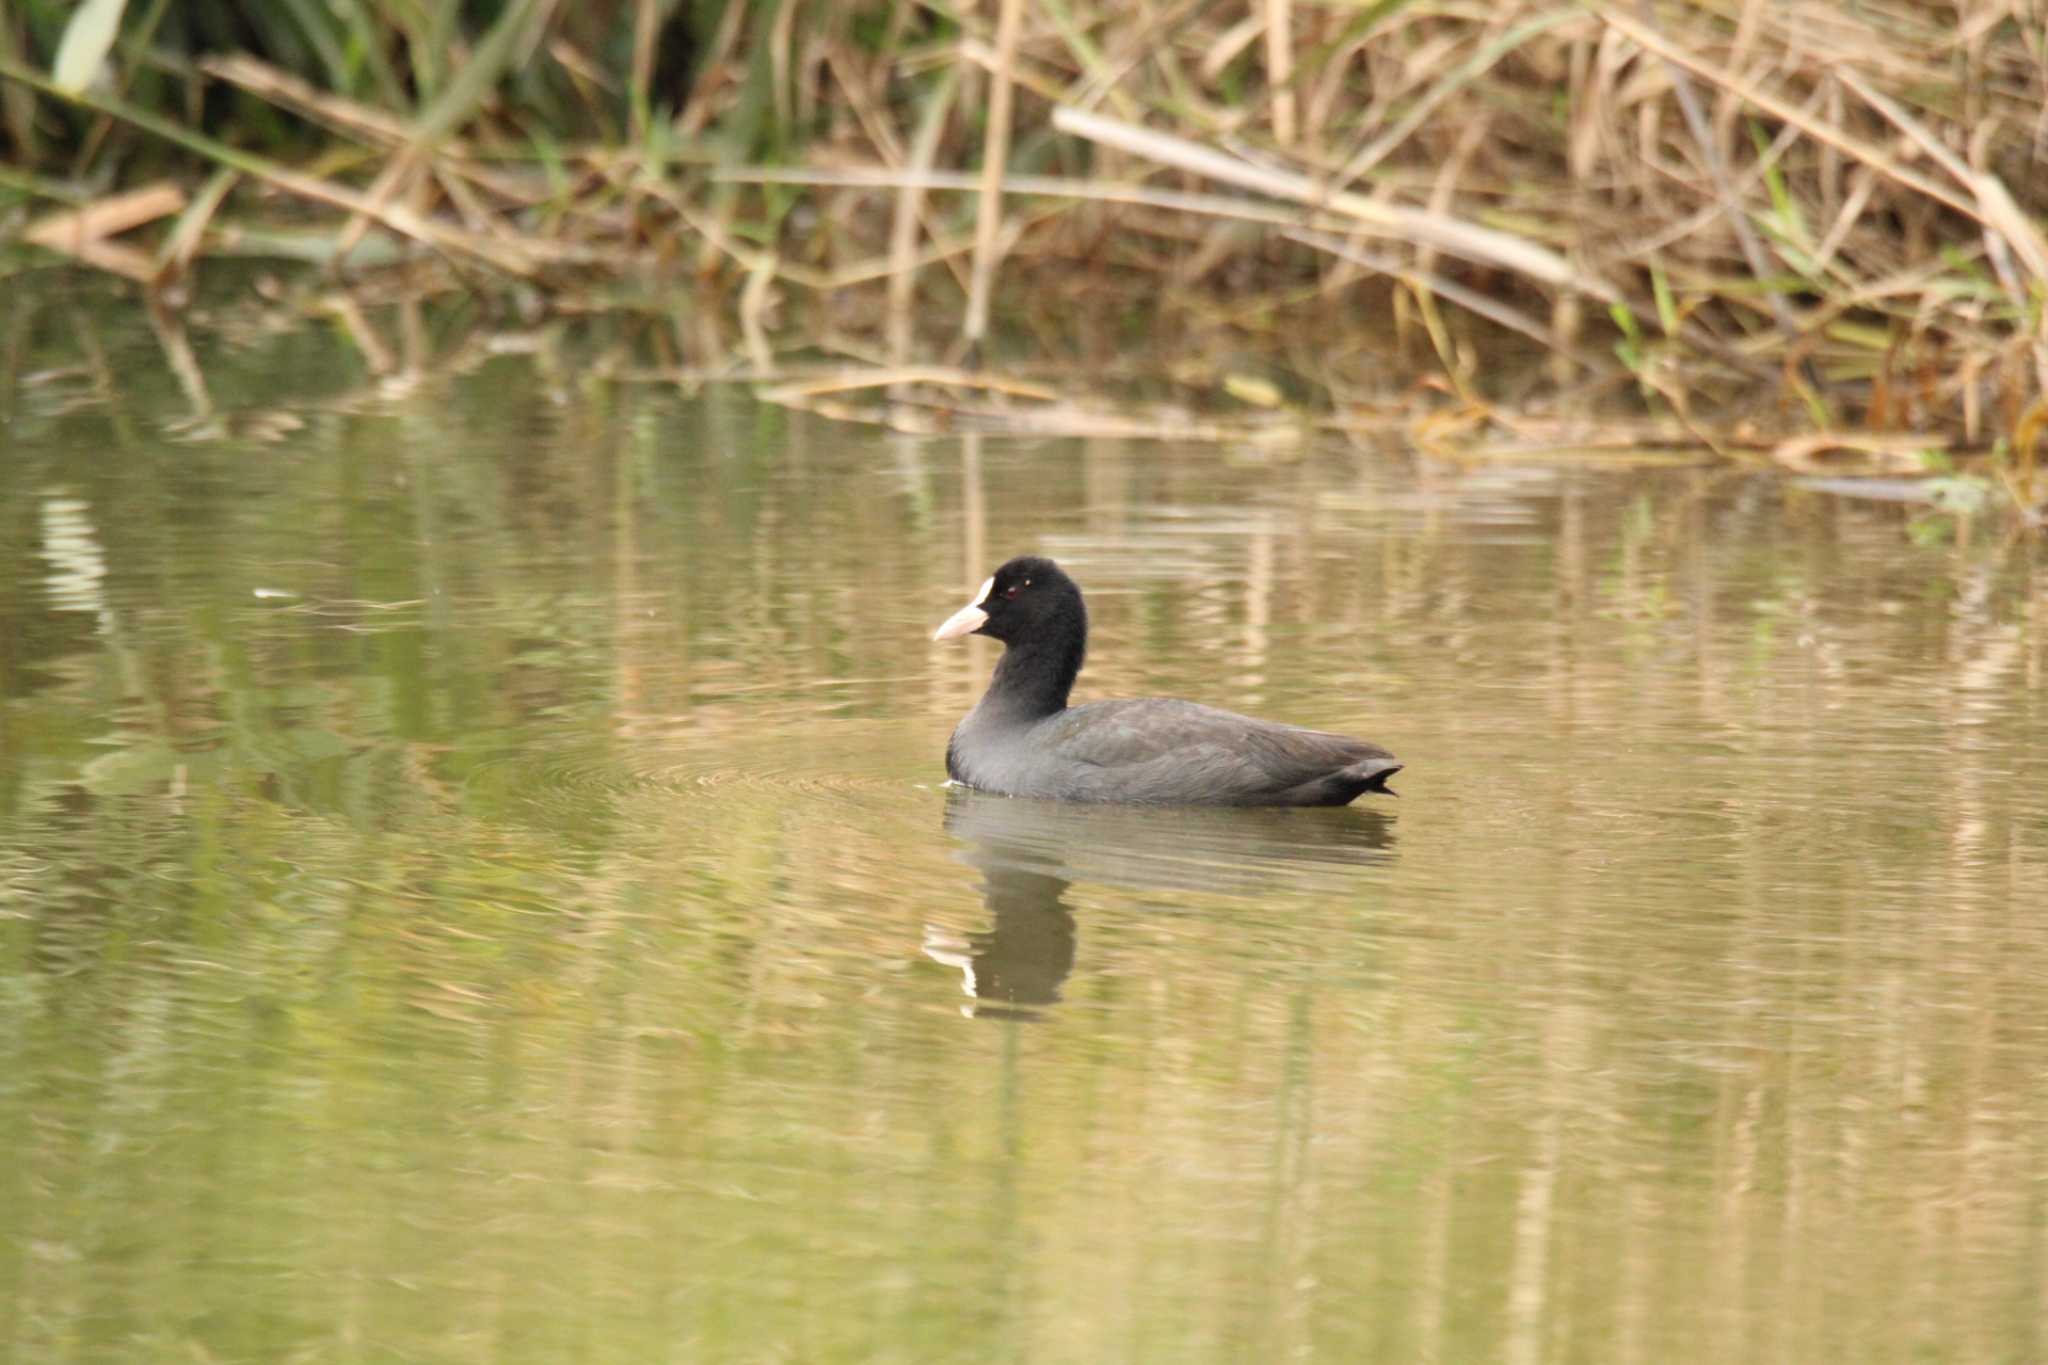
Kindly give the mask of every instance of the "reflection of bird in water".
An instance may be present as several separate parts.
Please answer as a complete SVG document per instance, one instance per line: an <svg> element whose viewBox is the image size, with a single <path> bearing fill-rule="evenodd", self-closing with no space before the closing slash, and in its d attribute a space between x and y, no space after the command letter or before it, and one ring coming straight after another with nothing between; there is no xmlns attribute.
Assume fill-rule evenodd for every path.
<svg viewBox="0 0 2048 1365"><path fill-rule="evenodd" d="M956 856L983 872L982 892L993 925L962 937L931 925L925 930L925 955L963 972L963 989L975 1001L964 1012L987 1017L1030 1017L1057 1000L1076 956L1076 926L1064 896L1075 880L1143 889L1248 894L1344 886L1356 869L1390 860L1395 820L1376 811L1349 808L1294 810L1080 805L992 796L955 786L948 790L944 827L962 845Z"/></svg>
<svg viewBox="0 0 2048 1365"><path fill-rule="evenodd" d="M1075 922L1062 901L1070 882L1047 873L1030 871L1000 860L984 861L969 854L968 860L984 868L983 895L994 924L988 930L971 932L962 939L929 925L925 928L924 953L936 962L962 970L964 991L976 1002L964 1008L967 1014L989 1017L1030 1017L1038 1006L1056 1003L1075 958Z"/></svg>

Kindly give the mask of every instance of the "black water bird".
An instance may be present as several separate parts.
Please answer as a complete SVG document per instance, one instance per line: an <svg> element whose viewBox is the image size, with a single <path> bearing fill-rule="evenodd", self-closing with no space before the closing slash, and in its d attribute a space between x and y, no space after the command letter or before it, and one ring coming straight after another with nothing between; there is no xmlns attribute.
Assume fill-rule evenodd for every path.
<svg viewBox="0 0 2048 1365"><path fill-rule="evenodd" d="M1006 644L987 691L954 731L946 755L951 778L976 789L1012 796L1123 803L1259 806L1333 806L1347 804L1364 792L1389 792L1386 783L1403 765L1385 749L1364 741L1248 717L1196 703L1164 699L1114 700L1069 707L1067 701L1086 654L1087 616L1080 589L1051 559L1022 556L1006 563L984 583L974 600L937 627L934 640L982 633Z"/></svg>

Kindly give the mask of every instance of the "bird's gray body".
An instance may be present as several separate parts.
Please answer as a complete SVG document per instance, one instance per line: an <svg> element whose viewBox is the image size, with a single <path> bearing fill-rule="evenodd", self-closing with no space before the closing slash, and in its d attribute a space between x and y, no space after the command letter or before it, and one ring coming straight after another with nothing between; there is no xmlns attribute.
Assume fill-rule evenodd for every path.
<svg viewBox="0 0 2048 1365"><path fill-rule="evenodd" d="M1386 749L1344 736L1260 720L1210 706L1168 698L1104 701L1066 708L1036 719L1010 714L993 691L960 722L947 749L948 774L969 787L1005 795L1123 803L1238 805L1342 805L1368 790L1385 790L1385 780L1402 766Z"/></svg>

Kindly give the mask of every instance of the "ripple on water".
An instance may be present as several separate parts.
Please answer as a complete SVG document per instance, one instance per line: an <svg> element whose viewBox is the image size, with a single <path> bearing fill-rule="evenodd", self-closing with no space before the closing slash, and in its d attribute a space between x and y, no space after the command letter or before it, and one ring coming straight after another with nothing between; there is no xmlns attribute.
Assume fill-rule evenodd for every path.
<svg viewBox="0 0 2048 1365"><path fill-rule="evenodd" d="M902 761L902 743L869 733L873 727L834 724L815 727L813 734L702 742L690 737L639 739L503 755L477 765L469 774L468 786L492 791L538 813L583 814L597 803L666 796L689 800L712 799L757 807L799 804L821 814L835 808L878 808L934 789L935 782L920 783Z"/></svg>

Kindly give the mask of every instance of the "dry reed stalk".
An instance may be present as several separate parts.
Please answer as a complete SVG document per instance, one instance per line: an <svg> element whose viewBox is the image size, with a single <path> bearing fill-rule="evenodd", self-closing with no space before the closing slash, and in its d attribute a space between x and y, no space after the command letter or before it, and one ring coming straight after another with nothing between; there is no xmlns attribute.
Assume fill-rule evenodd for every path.
<svg viewBox="0 0 2048 1365"><path fill-rule="evenodd" d="M160 182L134 190L112 195L37 220L24 231L23 238L30 243L73 254L83 246L157 220L185 209L187 198L183 190L170 182Z"/></svg>
<svg viewBox="0 0 2048 1365"><path fill-rule="evenodd" d="M729 233L718 220L700 211L673 186L656 184L647 187L649 195L671 210L685 226L699 236L706 251L717 255L722 254L751 275L765 269L775 278L816 290L829 290L832 286L832 275L776 258L774 253L760 251Z"/></svg>
<svg viewBox="0 0 2048 1365"><path fill-rule="evenodd" d="M1777 119L1795 125L1812 138L1872 167L1889 179L1923 197L1975 218L1980 212L1972 201L1916 173L1878 146L1871 144L1760 87L1752 80L1715 65L1609 6L1596 9L1603 22L1644 48Z"/></svg>
<svg viewBox="0 0 2048 1365"><path fill-rule="evenodd" d="M1662 216L1655 231L1649 235L1606 253L1607 259L1614 262L1645 261L1656 259L1668 248L1698 233L1715 219L1725 217L1729 210L1726 204L1718 198L1682 217L1673 217L1676 209ZM1740 205L1772 171L1800 140L1798 129L1788 127L1782 130L1769 147L1730 186L1730 198ZM1817 97L1811 104L1817 108L1820 102Z"/></svg>
<svg viewBox="0 0 2048 1365"><path fill-rule="evenodd" d="M907 161L927 171L937 156L960 71L957 62L942 70L939 88L926 103L912 147L907 153L886 113L869 94L860 73L842 49L835 45L826 50L826 65L847 97L876 154L889 166L902 167ZM942 226L927 220L926 198L920 186L904 186L895 197L889 253L914 275L916 268L932 260L943 261L956 277L964 294L969 286L969 275L950 252L918 259L915 250L916 230L921 222L937 237ZM892 282L885 315L886 345L894 345L900 323L897 285ZM834 269L832 288L846 287L847 266ZM865 274L865 264L855 269Z"/></svg>
<svg viewBox="0 0 2048 1365"><path fill-rule="evenodd" d="M906 154L896 130L867 87L866 73L856 67L844 49L838 45L828 45L824 51L824 63L853 112L860 127L880 160L891 165L902 165Z"/></svg>
<svg viewBox="0 0 2048 1365"><path fill-rule="evenodd" d="M1272 416L1236 421L1196 418L1179 411L1111 407L1093 408L1074 403L1056 403L1030 408L995 407L953 402L919 404L901 399L867 404L848 403L822 397L788 401L785 405L835 420L874 425L912 435L958 434L966 438L995 434L1017 436L1221 443L1298 443L1309 426L1297 416Z"/></svg>
<svg viewBox="0 0 2048 1365"><path fill-rule="evenodd" d="M415 144L401 147L387 162L363 196L363 206L350 214L337 235L333 269L338 269L371 226L372 216L396 200L412 198L411 191L424 164L426 150L422 145Z"/></svg>
<svg viewBox="0 0 2048 1365"><path fill-rule="evenodd" d="M1002 182L1010 144L1013 97L1012 73L1022 18L1023 0L999 0L996 46L996 68L992 75L988 121L984 143L982 176L977 208L975 253L963 337L970 354L977 354L986 333L1000 231Z"/></svg>
<svg viewBox="0 0 2048 1365"><path fill-rule="evenodd" d="M756 368L765 370L773 367L773 348L765 318L772 301L773 284L776 277L776 259L773 253L760 253L749 272L740 295L738 315L743 337L750 360Z"/></svg>
<svg viewBox="0 0 2048 1365"><path fill-rule="evenodd" d="M1612 303L1621 297L1611 285L1580 270L1549 249L1515 235L1427 211L1383 203L1348 192L1330 192L1304 174L1256 165L1185 139L1063 106L1053 112L1055 128L1123 151L1245 189L1355 219L1359 224L1464 258L1505 268L1550 285L1576 289Z"/></svg>
<svg viewBox="0 0 2048 1365"><path fill-rule="evenodd" d="M1769 449L1772 461L1795 472L1805 474L1911 475L1926 472L1925 453L1947 445L1941 438L1922 433L1892 434L1855 431L1817 431L1786 438Z"/></svg>
<svg viewBox="0 0 2048 1365"><path fill-rule="evenodd" d="M835 268L820 284L821 292L829 293L853 288L877 280L889 281L892 286L902 270L912 275L933 264L956 265L960 257L972 254L974 237L970 232L953 234L934 240L921 250L914 248L906 261L892 255L853 261ZM1066 211L1064 205L1009 215L1006 240L1013 240ZM885 330L884 349L886 354L889 336ZM1006 246L999 254L1007 254Z"/></svg>
<svg viewBox="0 0 2048 1365"><path fill-rule="evenodd" d="M189 271L200 250L206 231L227 195L240 178L239 173L229 168L216 171L182 214L157 256L157 272L152 286L160 290L183 278Z"/></svg>
<svg viewBox="0 0 2048 1365"><path fill-rule="evenodd" d="M38 164L41 159L43 140L37 128L37 108L35 96L29 87L16 83L0 83L0 119L4 121L18 159L27 164ZM0 9L0 60L19 65L27 65L28 54L22 51L11 15Z"/></svg>
<svg viewBox="0 0 2048 1365"><path fill-rule="evenodd" d="M68 243L61 251L79 263L110 274L117 275L146 286L153 283L155 272L153 259L148 252L124 244L97 238Z"/></svg>
<svg viewBox="0 0 2048 1365"><path fill-rule="evenodd" d="M1910 137L1923 152L1962 186L1972 192L1976 206L1973 216L2015 253L2037 282L2048 283L2048 243L2044 243L2039 229L2021 213L2004 184L1995 176L1975 171L1954 154L1935 135L1892 100L1870 87L1852 72L1845 69L1837 74L1841 82Z"/></svg>
<svg viewBox="0 0 2048 1365"><path fill-rule="evenodd" d="M700 135L717 113L715 100L721 95L730 93L727 71L740 38L741 25L750 7L733 2L724 6L719 23L706 47L701 62L704 76L693 85L690 96L676 116L673 130L679 139L692 139Z"/></svg>
<svg viewBox="0 0 2048 1365"><path fill-rule="evenodd" d="M202 56L197 65L199 71L315 121L341 134L383 146L395 146L407 140L404 121L379 109L320 90L293 73L280 70L245 53Z"/></svg>
<svg viewBox="0 0 2048 1365"><path fill-rule="evenodd" d="M373 221L391 223L385 212L389 204L407 196L442 144L456 128L472 117L492 92L501 73L512 64L521 45L540 36L558 0L510 0L459 68L442 84L426 107L406 126L404 143L372 184L338 235L335 260L344 260ZM510 234L472 235L475 241L505 240ZM406 214L414 222L430 221L416 214Z"/></svg>
<svg viewBox="0 0 2048 1365"><path fill-rule="evenodd" d="M1721 209L1738 240L1751 273L1761 280L1771 273L1762 245L1735 195L1720 144L1685 70L1666 57L1664 61L1684 120L1695 141ZM1788 338L1796 336L1798 330L1784 297L1774 292L1767 299L1779 331ZM1651 0L1638 0L1639 14L1644 24L1655 30L1657 21Z"/></svg>
<svg viewBox="0 0 2048 1365"><path fill-rule="evenodd" d="M322 308L341 323L344 331L355 345L370 373L382 377L398 369L396 357L363 310L359 301L347 292L335 292L322 299Z"/></svg>
<svg viewBox="0 0 2048 1365"><path fill-rule="evenodd" d="M373 204L360 193L312 174L296 170L178 125L161 116L89 90L74 93L62 91L39 72L0 60L0 74L48 94L159 136L221 166L234 169L295 196L351 213L360 213L392 231L454 257L471 259L504 273L523 277L534 273L536 260L547 260L557 252L553 245L525 237L510 242L482 239L396 207Z"/></svg>
<svg viewBox="0 0 2048 1365"><path fill-rule="evenodd" d="M892 365L907 362L915 334L911 313L919 265L916 253L918 225L924 214L925 191L921 185L905 185L896 195L889 247L886 316L886 350ZM933 166L958 85L957 68L948 70L928 97L910 148L907 169L914 177L928 174Z"/></svg>
<svg viewBox="0 0 2048 1365"><path fill-rule="evenodd" d="M1348 159L1334 177L1333 184L1340 191L1369 173L1426 124L1446 102L1467 89L1506 57L1540 34L1584 17L1576 11L1562 10L1541 15L1515 27L1446 74L1407 110L1406 114Z"/></svg>
<svg viewBox="0 0 2048 1365"><path fill-rule="evenodd" d="M1550 330L1509 303L1494 298L1425 269L1409 266L1396 259L1363 251L1338 237L1291 228L1283 234L1286 238L1362 268L1400 281L1412 289L1433 293L1508 330L1525 336L1548 349L1554 348L1585 369L1596 371L1612 367L1560 343Z"/></svg>
<svg viewBox="0 0 2048 1365"><path fill-rule="evenodd" d="M1720 463L1720 454L1697 443L1688 435L1671 447L1573 443L1569 442L1462 440L1448 454L1459 463L1524 465L1534 463L1569 462L1574 468L1642 469L1674 469L1697 468Z"/></svg>
<svg viewBox="0 0 2048 1365"><path fill-rule="evenodd" d="M1273 141L1283 149L1290 148L1296 139L1297 100L1292 85L1294 74L1291 0L1265 0L1264 11L1265 52Z"/></svg>
<svg viewBox="0 0 2048 1365"><path fill-rule="evenodd" d="M1218 80L1243 51L1259 40L1267 28L1270 19L1265 15L1257 12L1248 14L1209 43L1197 71L1205 82L1213 83ZM1089 101L1076 100L1084 104Z"/></svg>
<svg viewBox="0 0 2048 1365"><path fill-rule="evenodd" d="M635 143L644 141L647 132L646 121L651 114L652 92L651 87L660 18L660 0L635 0L629 82L631 130Z"/></svg>
<svg viewBox="0 0 2048 1365"><path fill-rule="evenodd" d="M106 239L183 210L187 202L184 192L172 183L158 183L46 216L30 225L22 234L25 241L68 256L84 264L147 285L153 284L159 271L152 255L133 246Z"/></svg>
<svg viewBox="0 0 2048 1365"><path fill-rule="evenodd" d="M377 108L319 90L298 77L242 53L203 57L198 64L199 71L360 142L392 150L404 146L409 136L404 121ZM496 199L524 206L528 199L523 183L477 160L465 140L451 136L435 146L434 174L474 227L488 217L472 199L467 199L455 177L474 183Z"/></svg>
<svg viewBox="0 0 2048 1365"><path fill-rule="evenodd" d="M1026 59L1021 51L1015 55L1007 68L1014 91L1019 89L1054 104L1067 101L1068 82L1060 72L1047 69ZM994 78L1000 65L996 48L973 37L960 39L953 51L955 58L974 64ZM1142 112L1142 107L1129 99L1111 101L1128 108L1134 117Z"/></svg>
<svg viewBox="0 0 2048 1365"><path fill-rule="evenodd" d="M1159 52L1168 47L1190 16L1203 8L1207 0L1178 0L1174 3L1151 12L1145 24L1121 32L1116 43L1118 50L1084 63L1088 76L1081 83L1047 93L1048 103L1071 103L1088 108L1107 100L1131 115L1140 112L1141 105L1121 84L1132 71L1154 60ZM1078 52L1086 37L1075 33L1068 46ZM1257 36L1259 21L1256 16L1247 16L1253 39Z"/></svg>
<svg viewBox="0 0 2048 1365"><path fill-rule="evenodd" d="M915 385L988 391L1045 402L1056 402L1062 394L1060 390L982 371L940 366L914 365L851 370L841 366L811 377L792 381L762 393L762 397L773 402L793 402L841 393Z"/></svg>

